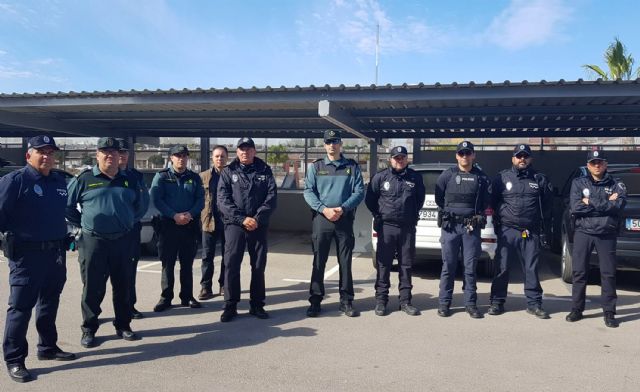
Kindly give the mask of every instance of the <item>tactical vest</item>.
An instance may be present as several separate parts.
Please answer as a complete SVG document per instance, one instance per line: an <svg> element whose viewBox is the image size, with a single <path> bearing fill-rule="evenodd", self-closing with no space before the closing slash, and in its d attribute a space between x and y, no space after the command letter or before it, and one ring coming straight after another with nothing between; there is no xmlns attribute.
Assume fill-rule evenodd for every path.
<svg viewBox="0 0 640 392"><path fill-rule="evenodd" d="M477 205L480 189L480 180L479 176L473 173L468 173L460 171L456 171L452 170L452 175L446 187L445 198L445 207L456 208L469 208L475 211L477 210L476 205Z"/></svg>

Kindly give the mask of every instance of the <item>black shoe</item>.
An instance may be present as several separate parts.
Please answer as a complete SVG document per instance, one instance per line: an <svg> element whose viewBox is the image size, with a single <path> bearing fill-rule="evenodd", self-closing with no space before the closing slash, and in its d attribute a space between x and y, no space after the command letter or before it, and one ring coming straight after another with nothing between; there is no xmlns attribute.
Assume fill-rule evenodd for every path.
<svg viewBox="0 0 640 392"><path fill-rule="evenodd" d="M504 305L500 303L492 303L489 308L487 313L490 315L502 315L505 311Z"/></svg>
<svg viewBox="0 0 640 392"><path fill-rule="evenodd" d="M33 380L33 378L29 371L26 368L24 364L8 364L7 367L9 375L13 381L23 383L28 382Z"/></svg>
<svg viewBox="0 0 640 392"><path fill-rule="evenodd" d="M387 313L386 303L382 302L377 302L375 307L374 309L375 315L380 316L385 316Z"/></svg>
<svg viewBox="0 0 640 392"><path fill-rule="evenodd" d="M144 315L139 311L135 308L132 308L131 315L132 319L140 319L144 318Z"/></svg>
<svg viewBox="0 0 640 392"><path fill-rule="evenodd" d="M198 296L198 300L202 301L207 300L214 298L214 295L211 289L202 288Z"/></svg>
<svg viewBox="0 0 640 392"><path fill-rule="evenodd" d="M540 319L549 319L550 317L548 313L539 305L538 306L532 307L528 307L527 309L527 313L533 315Z"/></svg>
<svg viewBox="0 0 640 392"><path fill-rule="evenodd" d="M615 315L612 311L608 311L604 313L604 318L605 326L611 328L617 328L619 325L618 321L615 319Z"/></svg>
<svg viewBox="0 0 640 392"><path fill-rule="evenodd" d="M451 316L450 306L445 304L440 304L437 312L438 316L443 317L447 317Z"/></svg>
<svg viewBox="0 0 640 392"><path fill-rule="evenodd" d="M229 322L233 320L238 314L236 308L226 307L228 308L224 308L223 312L220 319L221 322Z"/></svg>
<svg viewBox="0 0 640 392"><path fill-rule="evenodd" d="M201 308L202 306L200 303L193 298L190 299L181 301L181 306L193 308Z"/></svg>
<svg viewBox="0 0 640 392"><path fill-rule="evenodd" d="M565 318L566 321L571 322L575 322L581 320L583 317L583 315L581 311L576 310L572 310Z"/></svg>
<svg viewBox="0 0 640 392"><path fill-rule="evenodd" d="M409 303L405 303L400 305L399 309L409 315L414 316L420 315L420 311L415 307Z"/></svg>
<svg viewBox="0 0 640 392"><path fill-rule="evenodd" d="M172 302L161 299L155 306L153 310L155 312L161 312L166 310L170 308L171 307L171 303Z"/></svg>
<svg viewBox="0 0 640 392"><path fill-rule="evenodd" d="M471 318L478 319L483 318L483 315L479 310L476 305L467 305L469 306L465 306L465 311L469 314Z"/></svg>
<svg viewBox="0 0 640 392"><path fill-rule="evenodd" d="M137 334L130 330L124 330L116 329L116 334L117 336L122 338L127 341L132 341L139 340L139 338Z"/></svg>
<svg viewBox="0 0 640 392"><path fill-rule="evenodd" d="M308 317L318 317L321 312L321 307L319 303L317 304L312 303L307 310L306 313Z"/></svg>
<svg viewBox="0 0 640 392"><path fill-rule="evenodd" d="M95 332L83 332L81 340L81 345L85 348L90 348L95 346Z"/></svg>
<svg viewBox="0 0 640 392"><path fill-rule="evenodd" d="M264 310L263 306L259 306L253 307L254 306L250 307L249 314L250 314L260 319L268 319L269 317L268 313Z"/></svg>
<svg viewBox="0 0 640 392"><path fill-rule="evenodd" d="M75 360L77 356L73 353L65 352L58 348L55 349L57 350L37 352L37 356L38 360L47 360L68 361Z"/></svg>
<svg viewBox="0 0 640 392"><path fill-rule="evenodd" d="M348 317L357 317L359 316L359 312L354 309L351 303L346 303L348 304L341 304L339 308L339 311Z"/></svg>

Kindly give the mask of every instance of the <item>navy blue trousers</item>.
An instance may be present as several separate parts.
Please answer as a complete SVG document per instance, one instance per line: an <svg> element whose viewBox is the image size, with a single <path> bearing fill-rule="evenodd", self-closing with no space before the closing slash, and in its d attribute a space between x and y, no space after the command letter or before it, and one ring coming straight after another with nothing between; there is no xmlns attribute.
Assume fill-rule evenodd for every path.
<svg viewBox="0 0 640 392"><path fill-rule="evenodd" d="M225 272L224 285L225 307L230 308L236 308L237 304L240 300L241 288L240 278L241 265L246 248L249 254L251 270L250 293L250 305L254 307L260 307L265 305L266 292L265 285L265 272L267 260L267 236L268 228L261 226L257 229L253 231L248 231L240 226L231 224L225 226L225 248L224 252Z"/></svg>
<svg viewBox="0 0 640 392"><path fill-rule="evenodd" d="M601 282L601 304L604 311L616 312L617 293L616 292L616 248L617 238L616 234L600 235L593 235L580 232L575 232L574 236L572 257L573 265L573 282L572 286L573 310L584 311L586 298L586 287L588 278L589 266L589 262L594 246L598 254Z"/></svg>
<svg viewBox="0 0 640 392"><path fill-rule="evenodd" d="M131 232L130 231L131 238L130 242L131 248L130 252L131 256L131 260L130 283L129 289L131 309L132 311L137 301L136 288L136 282L137 268L140 257L141 252L140 248L141 234L141 228L142 226L140 222L137 222Z"/></svg>
<svg viewBox="0 0 640 392"><path fill-rule="evenodd" d="M522 238L522 231L516 229L502 226L498 234L496 254L494 261L496 268L491 288L490 302L503 304L506 300L509 280L509 268L516 263L520 264L524 273L524 290L528 306L533 307L541 305L543 293L538 274L538 266L540 250L540 240L538 234L530 233L527 238Z"/></svg>
<svg viewBox="0 0 640 392"><path fill-rule="evenodd" d="M158 253L162 264L161 287L162 291L161 298L164 302L170 303L174 296L174 289L175 279L174 272L176 260L179 260L180 266L180 271L179 275L180 283L180 287L179 298L183 301L188 301L193 298L193 264L197 251L197 242L200 235L198 227L200 221L193 221L186 225L178 225L172 220L166 219L162 219L158 239Z"/></svg>
<svg viewBox="0 0 640 392"><path fill-rule="evenodd" d="M355 242L353 230L353 219L348 216L344 216L335 222L331 222L323 214L316 214L312 223L312 249L314 254L311 281L309 293L310 297L309 299L310 303L320 303L323 299L325 294L324 277L326 264L331 246L331 242L335 241L337 252L337 256L339 267L339 288L340 302L344 304L351 303L354 298L354 292L352 274L352 254Z"/></svg>
<svg viewBox="0 0 640 392"><path fill-rule="evenodd" d="M25 249L16 251L16 258L9 261L9 277L10 291L3 343L4 358L7 364L23 364L28 353L27 331L33 308L36 307L36 327L39 335L38 352L51 352L56 350L58 337L57 330L55 325L60 296L66 281L66 263L65 252L57 249L45 250L35 250Z"/></svg>
<svg viewBox="0 0 640 392"><path fill-rule="evenodd" d="M220 287L224 287L224 275L225 273L224 258L225 238L224 233L223 223L216 221L215 228L217 229L213 232L202 231L202 254L203 252L201 269L202 277L200 283L202 288L211 291L213 283L212 282L215 268L214 265L214 259L217 242L220 242L222 259L220 265L220 272L218 282Z"/></svg>
<svg viewBox="0 0 640 392"><path fill-rule="evenodd" d="M481 253L481 239L479 227L468 233L464 224L455 224L454 228L449 231L442 229L440 241L442 245L442 253L443 263L440 280L439 299L440 304L447 305L451 305L454 286L454 282L458 263L458 255L462 249L464 274L463 283L464 300L465 306L470 305L475 305L477 300L477 283L476 271L477 261Z"/></svg>
<svg viewBox="0 0 640 392"><path fill-rule="evenodd" d="M390 282L390 273L393 260L397 253L399 265L399 303L402 304L410 303L412 296L411 292L412 288L412 267L415 257L415 239L416 233L415 226L409 227L400 227L387 224L383 224L381 229L378 233L376 252L377 272L377 276L375 286L377 301L387 303L389 294Z"/></svg>

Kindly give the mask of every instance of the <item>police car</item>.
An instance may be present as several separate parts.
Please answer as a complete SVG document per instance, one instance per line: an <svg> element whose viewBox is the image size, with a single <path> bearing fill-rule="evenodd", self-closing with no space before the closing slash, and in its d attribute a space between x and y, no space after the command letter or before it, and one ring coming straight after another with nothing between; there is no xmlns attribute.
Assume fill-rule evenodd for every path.
<svg viewBox="0 0 640 392"><path fill-rule="evenodd" d="M409 166L414 170L422 175L426 193L426 197L423 207L419 213L419 221L416 227L416 260L429 259L441 261L441 244L440 242L441 230L437 225L437 218L438 214L435 199L435 188L438 177L444 171L457 165L453 163L429 163L425 164L417 164ZM492 220L493 210L490 208L485 211L487 218L487 223L485 227L481 232L482 246L482 253L481 258L485 261L481 266L484 273L488 275L492 274L493 268L493 259L495 255L496 246L496 236L493 227ZM372 225L372 243L373 247L372 260L374 267L376 267L376 260L377 234Z"/></svg>
<svg viewBox="0 0 640 392"><path fill-rule="evenodd" d="M627 187L627 202L622 214L616 247L617 270L627 270L640 271L640 165L634 164L608 164L607 171L614 177L620 179ZM578 168L570 175L561 191L562 205L562 211L558 214L554 214L554 219L559 216L562 219L554 220L554 242L560 243L561 255L561 278L569 284L572 280L573 224L572 226L569 204L569 195L573 179L589 175L586 165ZM597 254L594 248L590 262L591 267L596 268L598 264Z"/></svg>

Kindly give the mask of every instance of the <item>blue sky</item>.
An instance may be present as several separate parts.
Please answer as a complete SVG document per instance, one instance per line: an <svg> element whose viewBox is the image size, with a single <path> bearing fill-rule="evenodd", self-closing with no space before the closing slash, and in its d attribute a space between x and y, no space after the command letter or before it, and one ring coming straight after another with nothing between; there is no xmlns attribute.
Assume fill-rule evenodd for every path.
<svg viewBox="0 0 640 392"><path fill-rule="evenodd" d="M250 87L309 85L371 85L375 77L375 25L380 24L380 59L378 84L476 82L529 81L588 78L581 65L587 63L603 64L602 53L615 36L619 37L640 63L640 1L632 0L458 0L376 0L287 0L253 1L80 0L0 1L0 92L92 91L142 89Z"/></svg>

